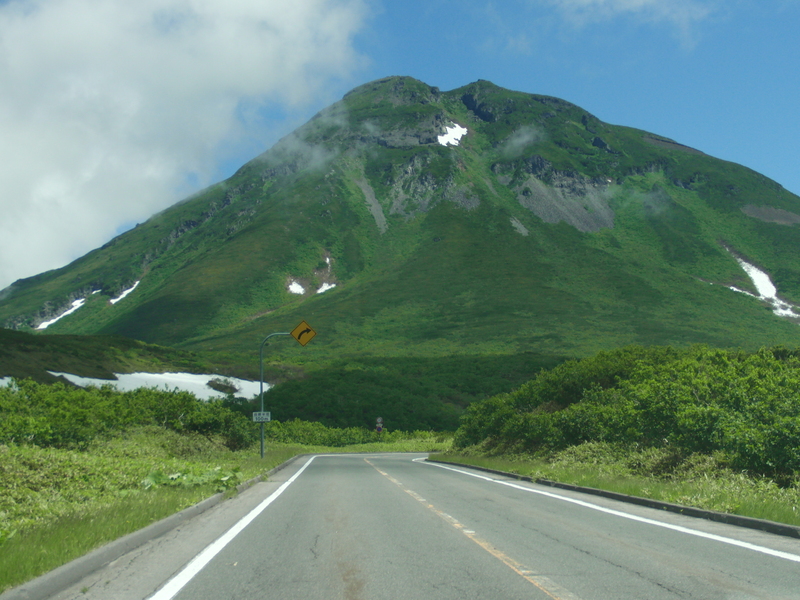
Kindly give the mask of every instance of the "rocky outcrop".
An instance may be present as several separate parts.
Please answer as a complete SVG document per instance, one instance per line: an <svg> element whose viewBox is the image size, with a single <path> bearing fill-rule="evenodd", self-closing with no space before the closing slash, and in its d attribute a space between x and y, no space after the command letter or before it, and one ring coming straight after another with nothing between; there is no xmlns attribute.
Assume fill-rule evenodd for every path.
<svg viewBox="0 0 800 600"><path fill-rule="evenodd" d="M448 121L443 111L429 116L410 127L405 126L387 130L383 130L376 124L370 121L364 124L360 133L350 137L364 146L375 144L388 148L410 148L419 146L430 145L438 143L438 137L444 133Z"/></svg>
<svg viewBox="0 0 800 600"><path fill-rule="evenodd" d="M462 103L480 119L486 122L493 122L497 120L490 104L480 102L477 95L473 93L468 93L461 96Z"/></svg>
<svg viewBox="0 0 800 600"><path fill-rule="evenodd" d="M430 164L434 157L430 155L417 154L396 174L387 182L390 187L388 198L389 214L411 218L418 214L428 212L441 201L453 202L462 208L469 210L476 208L480 203L479 197L471 188L456 181L452 174L438 177L431 172Z"/></svg>
<svg viewBox="0 0 800 600"><path fill-rule="evenodd" d="M480 205L480 200L476 194L468 187L463 185L458 185L451 182L446 185L443 197L446 200L454 203L462 208L468 210L472 210L476 208Z"/></svg>
<svg viewBox="0 0 800 600"><path fill-rule="evenodd" d="M566 222L582 232L593 232L601 229L614 227L614 213L608 202L610 197L609 188L612 183L610 179L593 179L576 172L555 170L550 162L538 155L533 155L515 163L494 165L493 170L498 176L498 180L508 186L515 193L520 204L548 223Z"/></svg>
<svg viewBox="0 0 800 600"><path fill-rule="evenodd" d="M388 227L385 215L382 207L376 197L373 189L363 176L355 180L355 184L359 187L364 195L367 207L374 218L379 231L382 234L386 232Z"/></svg>

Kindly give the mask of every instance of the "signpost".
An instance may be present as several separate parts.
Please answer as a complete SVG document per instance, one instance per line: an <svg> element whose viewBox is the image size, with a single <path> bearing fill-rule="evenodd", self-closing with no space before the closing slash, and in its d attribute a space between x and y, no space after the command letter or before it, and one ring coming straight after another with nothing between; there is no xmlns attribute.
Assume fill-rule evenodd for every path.
<svg viewBox="0 0 800 600"><path fill-rule="evenodd" d="M383 429L383 418L381 417L377 417L376 424L376 432L381 433Z"/></svg>
<svg viewBox="0 0 800 600"><path fill-rule="evenodd" d="M271 419L271 413L264 410L264 391L263 387L264 383L263 368L263 349L265 344L271 337L281 335L290 335L296 339L303 347L317 334L304 320L291 332L276 332L265 337L260 346L259 352L260 374L260 411L253 412L253 421L260 423L260 455L263 460L264 454L264 422L269 422Z"/></svg>

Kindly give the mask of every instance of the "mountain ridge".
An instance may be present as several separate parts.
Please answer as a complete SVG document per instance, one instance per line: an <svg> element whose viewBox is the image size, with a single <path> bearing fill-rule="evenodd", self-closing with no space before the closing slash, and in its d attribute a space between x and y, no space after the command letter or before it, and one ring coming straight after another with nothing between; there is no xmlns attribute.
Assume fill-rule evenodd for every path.
<svg viewBox="0 0 800 600"><path fill-rule="evenodd" d="M319 337L315 355L346 352L427 354L538 351L584 355L599 348L634 343L740 345L797 344L800 330L726 287L756 291L726 246L770 274L784 299L800 303L800 262L791 255L799 239L800 199L764 176L653 133L605 123L572 103L556 98L510 91L480 80L447 93L409 77L388 77L359 86L223 181L178 203L67 266L16 282L0 294L0 320L5 327L32 330L84 299L85 305L46 329L55 333L114 333L161 344L213 352L245 353L265 330L292 326L302 318L316 318L331 335ZM457 125L468 130L457 144L442 145L438 138ZM108 301L140 281L136 292L112 306ZM303 295L290 292L292 281L304 287ZM285 348L280 356L296 358L296 350Z"/></svg>

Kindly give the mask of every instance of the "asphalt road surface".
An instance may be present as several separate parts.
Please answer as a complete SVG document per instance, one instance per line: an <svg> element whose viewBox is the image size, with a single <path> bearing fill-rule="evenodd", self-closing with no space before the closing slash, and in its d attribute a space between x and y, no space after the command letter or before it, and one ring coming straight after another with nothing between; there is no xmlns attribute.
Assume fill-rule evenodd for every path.
<svg viewBox="0 0 800 600"><path fill-rule="evenodd" d="M423 455L326 455L302 458L267 482L260 484L117 561L57 596L57 600L95 599L134 600L248 600L280 599L413 600L516 599L607 600L742 599L797 600L800 596L800 540L793 539L486 474L464 468L422 462Z"/></svg>

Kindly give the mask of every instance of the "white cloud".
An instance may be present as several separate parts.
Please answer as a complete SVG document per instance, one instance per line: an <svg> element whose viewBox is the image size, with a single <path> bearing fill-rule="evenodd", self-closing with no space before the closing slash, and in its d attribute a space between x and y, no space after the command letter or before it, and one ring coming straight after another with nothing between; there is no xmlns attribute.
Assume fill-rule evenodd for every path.
<svg viewBox="0 0 800 600"><path fill-rule="evenodd" d="M675 27L679 37L685 45L691 44L694 26L714 13L713 0L545 0L551 4L562 10L570 20L581 26L594 22L607 20L622 16L631 17L650 23L664 23Z"/></svg>
<svg viewBox="0 0 800 600"><path fill-rule="evenodd" d="M234 152L241 142L266 133L258 129L257 114L263 107L295 108L318 102L328 83L348 78L363 62L353 49L352 36L363 26L366 15L365 0L41 0L12 0L0 3L0 247L0 290L16 279L62 265L108 240L122 223L140 221L185 195L187 177L208 185L223 151Z"/></svg>

